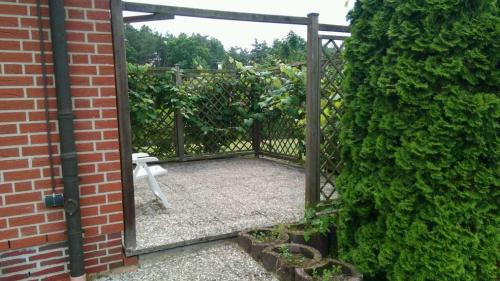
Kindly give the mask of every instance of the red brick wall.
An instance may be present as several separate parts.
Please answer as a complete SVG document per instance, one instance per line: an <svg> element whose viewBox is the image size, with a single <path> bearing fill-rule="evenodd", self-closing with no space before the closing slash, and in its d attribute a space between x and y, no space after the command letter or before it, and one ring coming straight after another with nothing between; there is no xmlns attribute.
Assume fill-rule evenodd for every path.
<svg viewBox="0 0 500 281"><path fill-rule="evenodd" d="M1 0L0 5L0 256L0 278L21 279L30 276L35 280L52 276L56 279L67 276L66 235L65 217L62 208L46 208L43 203L44 195L51 194L44 112L36 7L36 0ZM79 165L82 219L84 231L84 245L86 269L88 273L108 270L127 262L123 257L122 242L123 222L115 87L109 5L109 0L65 0L67 37L70 56L70 76L75 118L75 133ZM59 140L55 110L56 104L54 89L47 0L43 0L44 30L47 43L47 58L50 83L49 87L53 146L56 157L56 170L58 191L63 192L60 177Z"/></svg>

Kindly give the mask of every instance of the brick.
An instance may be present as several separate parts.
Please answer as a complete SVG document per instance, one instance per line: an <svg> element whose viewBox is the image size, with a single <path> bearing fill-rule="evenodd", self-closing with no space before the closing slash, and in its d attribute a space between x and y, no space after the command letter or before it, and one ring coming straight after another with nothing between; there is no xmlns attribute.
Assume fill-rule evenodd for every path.
<svg viewBox="0 0 500 281"><path fill-rule="evenodd" d="M92 217L86 217L82 218L82 224L84 227L88 226L92 226L106 224L107 222L107 216L96 216Z"/></svg>
<svg viewBox="0 0 500 281"><path fill-rule="evenodd" d="M91 165L79 165L78 170L80 175L90 174L94 174L96 170L94 164L89 164Z"/></svg>
<svg viewBox="0 0 500 281"><path fill-rule="evenodd" d="M21 121L25 121L26 119L26 114L23 112L0 112L0 120L2 120L2 122L7 122L16 121L14 122ZM4 102L3 100L2 103Z"/></svg>
<svg viewBox="0 0 500 281"><path fill-rule="evenodd" d="M67 34L66 38L68 42L85 42L85 33L69 31Z"/></svg>
<svg viewBox="0 0 500 281"><path fill-rule="evenodd" d="M92 8L92 0L65 0L65 6L74 7L88 8Z"/></svg>
<svg viewBox="0 0 500 281"><path fill-rule="evenodd" d="M7 204L29 203L36 202L41 200L41 196L40 192L32 192L28 193L21 193L9 195L6 195L5 198ZM2 213L0 216L5 214Z"/></svg>
<svg viewBox="0 0 500 281"><path fill-rule="evenodd" d="M33 65L29 64L25 64L25 73L28 74L42 74L42 66L37 64ZM52 74L54 69L52 65L46 65L47 73L50 75L51 72ZM43 93L43 88L36 88L37 91ZM28 43L30 42L23 42L23 46ZM52 46L47 46L50 47Z"/></svg>
<svg viewBox="0 0 500 281"><path fill-rule="evenodd" d="M78 119L98 119L102 116L100 116L100 111L98 110L93 110L87 109L89 110L74 110L75 118Z"/></svg>
<svg viewBox="0 0 500 281"><path fill-rule="evenodd" d="M10 17L0 16L0 26L5 27L17 27L18 25L18 21L17 17Z"/></svg>
<svg viewBox="0 0 500 281"><path fill-rule="evenodd" d="M22 88L11 88L9 89L0 89L0 98L21 98L24 96L24 92ZM4 122L9 121L2 118L1 120Z"/></svg>
<svg viewBox="0 0 500 281"><path fill-rule="evenodd" d="M79 152L88 152L95 151L94 147L94 143L76 143L76 150Z"/></svg>
<svg viewBox="0 0 500 281"><path fill-rule="evenodd" d="M15 185L15 191L18 192L30 191L32 190L32 186L31 181L26 181L28 182L16 182Z"/></svg>
<svg viewBox="0 0 500 281"><path fill-rule="evenodd" d="M80 186L80 194L83 196L87 195L91 195L96 194L96 187L93 185L89 186Z"/></svg>
<svg viewBox="0 0 500 281"><path fill-rule="evenodd" d="M111 19L109 11L96 11L88 10L86 11L87 19L92 20L100 20L107 21Z"/></svg>
<svg viewBox="0 0 500 281"><path fill-rule="evenodd" d="M21 27L27 27L38 28L38 18L20 18L21 22ZM48 29L50 25L50 23L48 19L42 19L42 25L43 29ZM47 38L46 36L45 38Z"/></svg>
<svg viewBox="0 0 500 281"><path fill-rule="evenodd" d="M16 238L18 237L18 229L12 228L13 229L0 230L0 237L4 240Z"/></svg>
<svg viewBox="0 0 500 281"><path fill-rule="evenodd" d="M3 268L2 271L3 274L8 274L22 271L33 268L37 265L34 263L30 264L25 264L11 267ZM13 280L15 280L14 278Z"/></svg>
<svg viewBox="0 0 500 281"><path fill-rule="evenodd" d="M115 71L114 66L110 66L100 65L99 68L99 75L114 75L115 73Z"/></svg>
<svg viewBox="0 0 500 281"><path fill-rule="evenodd" d="M82 217L94 216L98 215L98 207L96 206L91 206L93 207L89 207L81 208L81 213Z"/></svg>
<svg viewBox="0 0 500 281"><path fill-rule="evenodd" d="M44 281L70 281L70 278L69 273L62 273L60 274L54 275L41 279Z"/></svg>
<svg viewBox="0 0 500 281"><path fill-rule="evenodd" d="M50 243L56 242L67 241L67 237L66 233L62 232L58 233L47 234L47 242Z"/></svg>
<svg viewBox="0 0 500 281"><path fill-rule="evenodd" d="M29 156L44 155L48 155L48 152L47 145L43 145L45 146L34 146L24 147L22 148L22 152L23 156ZM53 145L55 146L52 146L52 151L55 155L57 152L57 146Z"/></svg>
<svg viewBox="0 0 500 281"><path fill-rule="evenodd" d="M109 23L97 23L96 21L95 26L95 30L98 32L111 32L111 24Z"/></svg>
<svg viewBox="0 0 500 281"><path fill-rule="evenodd" d="M109 87L107 88L102 88L98 89L100 90L100 95L103 96L116 96L116 91L114 87Z"/></svg>
<svg viewBox="0 0 500 281"><path fill-rule="evenodd" d="M11 15L28 15L28 11L26 6L20 5L2 4L0 4L0 11L8 11L8 14Z"/></svg>
<svg viewBox="0 0 500 281"><path fill-rule="evenodd" d="M0 241L0 252L5 251L9 249L9 242L5 241Z"/></svg>
<svg viewBox="0 0 500 281"><path fill-rule="evenodd" d="M17 249L40 245L45 243L46 241L46 237L47 236L43 235L41 236L37 236L26 238L16 240L12 240L10 244L11 245L11 249Z"/></svg>
<svg viewBox="0 0 500 281"><path fill-rule="evenodd" d="M7 181L23 180L28 179L35 179L40 178L41 174L39 169L30 169L28 170L12 171L4 172L4 180Z"/></svg>
<svg viewBox="0 0 500 281"><path fill-rule="evenodd" d="M81 21L67 20L65 24L67 29L67 30L86 31L92 31L94 30L94 26L92 22L86 21Z"/></svg>
<svg viewBox="0 0 500 281"><path fill-rule="evenodd" d="M20 229L22 237L35 235L39 234L36 226L27 226L29 227L24 227Z"/></svg>
<svg viewBox="0 0 500 281"><path fill-rule="evenodd" d="M101 194L100 195L92 196L86 196L81 198L81 206L88 206L101 204L106 203L106 196Z"/></svg>
<svg viewBox="0 0 500 281"><path fill-rule="evenodd" d="M98 153L94 153L90 154L79 154L78 157L78 162L81 163L86 163L101 162L103 159L102 154Z"/></svg>
<svg viewBox="0 0 500 281"><path fill-rule="evenodd" d="M113 65L114 63L114 59L112 55L91 55L91 63L94 64L106 64Z"/></svg>
<svg viewBox="0 0 500 281"><path fill-rule="evenodd" d="M93 88L73 88L72 91L72 95L75 97L96 97L99 95L98 90L99 89Z"/></svg>
<svg viewBox="0 0 500 281"><path fill-rule="evenodd" d="M26 135L17 135L13 136L10 136L0 137L0 147L2 146L6 146L23 145L28 143L28 139Z"/></svg>
<svg viewBox="0 0 500 281"><path fill-rule="evenodd" d="M0 110L24 110L33 109L34 107L34 102L31 100L3 100L0 104ZM2 78L4 77L0 76L0 85L3 85ZM8 85L4 85L5 86L11 86L9 81ZM33 78L28 77L31 82ZM24 79L24 77L20 77L18 78Z"/></svg>
<svg viewBox="0 0 500 281"><path fill-rule="evenodd" d="M103 214L111 213L122 212L123 211L123 207L122 203L116 203L112 204L102 205L100 207L100 213Z"/></svg>
<svg viewBox="0 0 500 281"><path fill-rule="evenodd" d="M11 183L0 183L0 194L11 193L13 192L12 185ZM2 216L0 212L0 217Z"/></svg>
<svg viewBox="0 0 500 281"><path fill-rule="evenodd" d="M115 81L114 76L98 76L92 78L92 85L97 86L111 86L115 85Z"/></svg>
<svg viewBox="0 0 500 281"><path fill-rule="evenodd" d="M62 263L67 264L69 261L69 257L61 257L63 258L58 258L54 259L41 261L40 264L42 266L44 266L56 264L60 264Z"/></svg>
<svg viewBox="0 0 500 281"><path fill-rule="evenodd" d="M96 66L88 65L85 66L81 65L73 65L71 66L70 67L70 73L73 75L96 75L97 73L97 68Z"/></svg>
<svg viewBox="0 0 500 281"><path fill-rule="evenodd" d="M16 51L21 49L21 46L19 41L8 41L0 40L0 43L2 50L16 50Z"/></svg>
<svg viewBox="0 0 500 281"><path fill-rule="evenodd" d="M38 97L43 98L44 96L44 92L43 88L39 87L40 88L27 88L26 91L27 97ZM50 98L54 98L55 100L55 88L48 88L49 99ZM53 107L51 107L51 109L56 109ZM42 103L44 102L42 101L41 101Z"/></svg>
<svg viewBox="0 0 500 281"><path fill-rule="evenodd" d="M0 28L0 38L5 39L11 39L9 40L16 39L29 39L29 37L30 35L28 30L13 29L5 28ZM0 9L1 11L1 6Z"/></svg>
<svg viewBox="0 0 500 281"><path fill-rule="evenodd" d="M44 222L45 222L45 215L43 214L33 214L33 215L18 217L10 218L9 221L9 225L12 227L22 226L27 225L38 224Z"/></svg>
<svg viewBox="0 0 500 281"><path fill-rule="evenodd" d="M95 46L94 44L76 43L68 43L68 52L73 53L95 53Z"/></svg>
<svg viewBox="0 0 500 281"><path fill-rule="evenodd" d="M33 58L32 53L23 52L7 53L4 52L0 53L0 61L3 62L21 62L19 63L26 62L32 62Z"/></svg>
<svg viewBox="0 0 500 281"><path fill-rule="evenodd" d="M4 73L7 74L23 74L23 70L22 65L18 64L5 64L4 67ZM17 60L16 62L18 62Z"/></svg>
<svg viewBox="0 0 500 281"><path fill-rule="evenodd" d="M15 124L9 124L1 125L0 123L0 135L5 134L16 134L18 133L17 129L17 125ZM1 167L1 163L0 165Z"/></svg>
<svg viewBox="0 0 500 281"><path fill-rule="evenodd" d="M84 19L85 17L85 15L84 10L78 9L67 9L67 13L69 18L74 19Z"/></svg>
<svg viewBox="0 0 500 281"><path fill-rule="evenodd" d="M122 261L124 257L122 253L115 255L108 255L104 257L100 258L100 262L103 263L108 263L110 262L119 260Z"/></svg>
<svg viewBox="0 0 500 281"><path fill-rule="evenodd" d="M65 266L64 265L61 265L57 266L41 270L31 273L31 276L38 276L47 275L51 273L60 272L65 270Z"/></svg>
<svg viewBox="0 0 500 281"><path fill-rule="evenodd" d="M96 273L108 270L108 269L107 265L97 265L99 266L95 266L86 268L86 272L91 273Z"/></svg>
<svg viewBox="0 0 500 281"><path fill-rule="evenodd" d="M0 268L2 268L8 266L22 263L26 262L26 258L15 258L13 259L8 259L0 261Z"/></svg>
<svg viewBox="0 0 500 281"><path fill-rule="evenodd" d="M78 76L70 75L70 81L71 85L76 86L90 86L90 81L89 77L85 76Z"/></svg>
<svg viewBox="0 0 500 281"><path fill-rule="evenodd" d="M106 181L117 181L121 180L121 173L119 172L113 172L111 173L106 173Z"/></svg>
<svg viewBox="0 0 500 281"><path fill-rule="evenodd" d="M19 157L19 149L17 148L6 148L4 149L0 148L0 157L6 157L4 158L15 157Z"/></svg>
<svg viewBox="0 0 500 281"><path fill-rule="evenodd" d="M120 170L120 162L108 162L106 163L99 163L98 166L98 172L115 171ZM100 190L99 188L100 192L101 192L101 187Z"/></svg>
<svg viewBox="0 0 500 281"><path fill-rule="evenodd" d="M0 160L0 170L4 171L9 170L24 168L27 168L28 166L28 160L24 159L19 160L15 159L11 160Z"/></svg>
<svg viewBox="0 0 500 281"><path fill-rule="evenodd" d="M121 211L120 213L114 214L109 215L108 220L109 223L119 222L123 222L124 219L123 214Z"/></svg>
<svg viewBox="0 0 500 281"><path fill-rule="evenodd" d="M105 161L115 161L120 160L120 156L119 152L106 152L105 155ZM106 134L106 132L103 133Z"/></svg>
<svg viewBox="0 0 500 281"><path fill-rule="evenodd" d="M95 8L100 9L104 9L109 10L110 8L109 1L97 0L95 0Z"/></svg>
<svg viewBox="0 0 500 281"><path fill-rule="evenodd" d="M20 129L21 133L29 133L46 132L47 129L46 124L45 122L41 122L37 123L29 122L31 123L20 124ZM53 121L49 124L51 125L50 127L51 131L55 131L55 127L56 125L55 121ZM34 118L30 118L31 121Z"/></svg>
<svg viewBox="0 0 500 281"><path fill-rule="evenodd" d="M82 176L81 178L81 182L82 186L84 184L96 183L103 182L104 180L104 176L101 174L92 174L94 175L90 175Z"/></svg>
<svg viewBox="0 0 500 281"><path fill-rule="evenodd" d="M104 233L112 233L116 232L123 231L123 224L121 221L120 223L112 224L105 225L101 226L101 232Z"/></svg>
<svg viewBox="0 0 500 281"><path fill-rule="evenodd" d="M63 220L64 218L64 214L62 210L60 211L49 213L46 214L47 218L47 221L56 221Z"/></svg>
<svg viewBox="0 0 500 281"><path fill-rule="evenodd" d="M61 232L65 230L66 230L67 226L65 221L60 221L62 222L57 222L45 224L39 226L40 232L42 234L57 232Z"/></svg>
<svg viewBox="0 0 500 281"><path fill-rule="evenodd" d="M95 121L95 125L96 129L116 129L118 128L118 124L116 119L112 120L97 120Z"/></svg>
<svg viewBox="0 0 500 281"><path fill-rule="evenodd" d="M105 141L103 142L97 142L96 145L96 149L99 150L114 150L119 148L119 146L118 141Z"/></svg>
<svg viewBox="0 0 500 281"><path fill-rule="evenodd" d="M80 132L75 132L75 139L78 141L85 141L100 140L102 139L100 131L78 131Z"/></svg>

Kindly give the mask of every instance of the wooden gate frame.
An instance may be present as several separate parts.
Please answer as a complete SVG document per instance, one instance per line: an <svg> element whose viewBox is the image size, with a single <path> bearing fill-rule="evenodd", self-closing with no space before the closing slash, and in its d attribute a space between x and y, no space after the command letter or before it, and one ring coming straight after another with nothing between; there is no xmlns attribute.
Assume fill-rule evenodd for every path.
<svg viewBox="0 0 500 281"><path fill-rule="evenodd" d="M189 8L128 2L122 2L122 0L110 0L114 59L117 99L121 172L124 218L124 246L126 255L133 255L136 247L135 207L134 196L131 134L130 111L128 96L128 84L124 34L124 23L140 22L173 19L177 16L239 21L259 22L280 24L307 25L307 75L306 152L306 161L305 202L306 206L312 206L319 202L320 198L320 81L320 46L319 31L349 33L349 26L323 24L319 24L319 14L313 12L306 17L287 16L263 14L234 12ZM139 12L148 13L146 15L123 17L123 11Z"/></svg>

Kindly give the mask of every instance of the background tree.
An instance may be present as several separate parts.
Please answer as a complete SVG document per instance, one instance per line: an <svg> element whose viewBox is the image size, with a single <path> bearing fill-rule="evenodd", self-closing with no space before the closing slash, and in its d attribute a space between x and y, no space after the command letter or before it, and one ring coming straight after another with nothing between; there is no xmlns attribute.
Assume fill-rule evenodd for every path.
<svg viewBox="0 0 500 281"><path fill-rule="evenodd" d="M169 36L164 36L157 32L153 32L148 26L143 25L140 29L135 29L131 24L126 24L124 29L126 53L128 62L138 64L151 64L157 66L165 66L166 46L164 42Z"/></svg>
<svg viewBox="0 0 500 281"><path fill-rule="evenodd" d="M402 1L358 0L350 15L352 35L346 44L345 114L342 120L341 137L345 167L337 181L341 196L341 223L338 230L342 257L356 264L369 280L498 280L498 272L500 229L499 205L500 121L500 24L497 0L459 1Z"/></svg>
<svg viewBox="0 0 500 281"><path fill-rule="evenodd" d="M306 61L307 51L307 44L305 40L291 30L284 39L276 39L273 43L271 54L276 58L280 59L282 62L287 63Z"/></svg>

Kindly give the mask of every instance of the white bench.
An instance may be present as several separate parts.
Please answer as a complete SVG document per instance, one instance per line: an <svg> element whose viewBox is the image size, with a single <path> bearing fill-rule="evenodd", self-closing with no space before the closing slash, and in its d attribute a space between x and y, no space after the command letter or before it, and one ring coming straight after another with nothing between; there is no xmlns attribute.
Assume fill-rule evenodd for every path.
<svg viewBox="0 0 500 281"><path fill-rule="evenodd" d="M147 163L154 162L158 161L158 158L149 156L149 154L145 153L132 153L132 161L136 166L133 172L134 183L140 179L146 178L148 183L149 187L154 194L162 203L165 208L172 208L168 201L166 197L161 190L155 176L162 176L167 174L167 170L159 165L148 166Z"/></svg>

